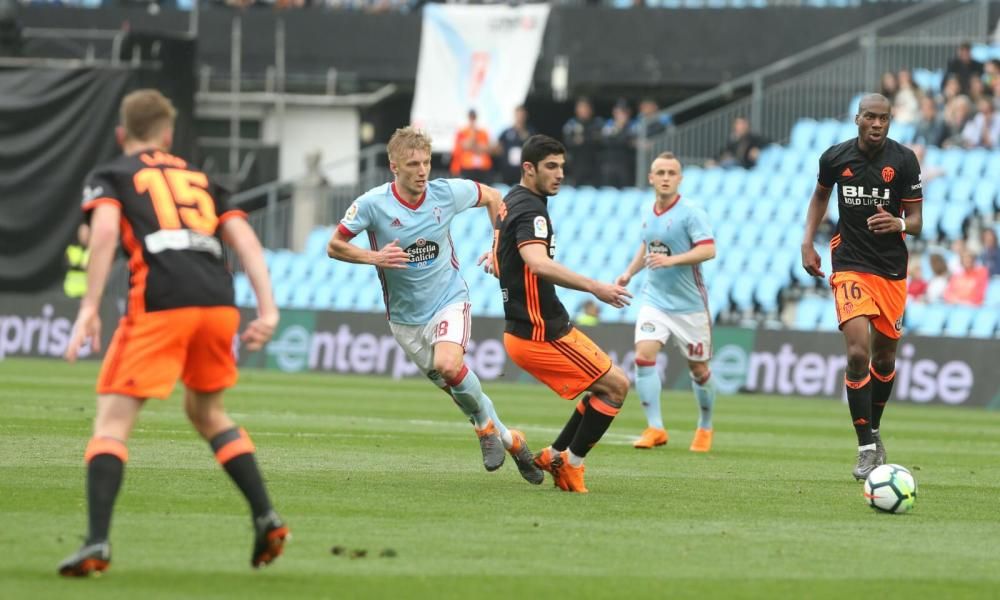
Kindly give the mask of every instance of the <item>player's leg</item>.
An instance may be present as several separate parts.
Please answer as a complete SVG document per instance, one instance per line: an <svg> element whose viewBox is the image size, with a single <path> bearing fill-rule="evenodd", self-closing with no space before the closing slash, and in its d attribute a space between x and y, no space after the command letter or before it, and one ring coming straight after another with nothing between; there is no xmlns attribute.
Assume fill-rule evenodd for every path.
<svg viewBox="0 0 1000 600"><path fill-rule="evenodd" d="M656 358L664 343L657 340L646 339L636 342L635 349L635 387L647 420L647 427L633 444L636 449L648 449L668 443L668 435L663 423L661 408L662 384L656 365Z"/></svg>
<svg viewBox="0 0 1000 600"><path fill-rule="evenodd" d="M87 469L86 481L89 524L87 537L80 550L63 561L59 566L59 573L65 576L82 576L106 570L110 563L109 531L114 504L120 488L128 455L126 443L144 401L139 399L119 394L100 394L97 399L97 408L94 424L93 436L89 442L84 457Z"/></svg>
<svg viewBox="0 0 1000 600"><path fill-rule="evenodd" d="M875 300L882 313L872 321L871 383L872 417L873 436L876 446L876 461L879 465L887 463L886 453L880 430L881 419L886 405L891 395L895 377L895 357L901 330L902 319L905 308L906 292L905 281L892 281L873 277L871 283L875 291Z"/></svg>
<svg viewBox="0 0 1000 600"><path fill-rule="evenodd" d="M265 486L255 455L255 447L245 429L237 427L223 407L223 391L205 392L188 388L185 395L185 410L190 421L198 432L209 444L218 462L239 489L249 504L255 531L255 538L250 565L257 567L271 562L280 555L289 532L274 509Z"/></svg>
<svg viewBox="0 0 1000 600"><path fill-rule="evenodd" d="M840 328L844 335L847 353L847 364L845 370L845 387L852 420L858 440L858 460L852 476L863 481L876 465L876 446L872 432L871 379L870 371L871 333L871 320L879 318L883 313L875 301L872 279L867 274L850 272L837 272L831 276L830 281Z"/></svg>
<svg viewBox="0 0 1000 600"><path fill-rule="evenodd" d="M146 397L165 398L169 396L182 369L183 359L182 341L187 327L184 317L170 310L132 316L122 319L108 347L97 382L98 394L93 436L84 455L87 466L87 493L90 530L83 548L60 564L59 571L62 575L79 576L107 569L110 562L109 529L114 503L120 488L128 455L126 442Z"/></svg>
<svg viewBox="0 0 1000 600"><path fill-rule="evenodd" d="M859 316L846 321L841 326L847 346L847 363L845 371L845 384L849 407L858 442L858 462L853 472L854 478L863 481L875 466L876 446L872 432L871 377L869 372L870 354L870 324L867 316Z"/></svg>
<svg viewBox="0 0 1000 600"><path fill-rule="evenodd" d="M218 462L239 489L249 504L256 535L250 563L254 568L271 562L281 554L288 529L274 510L256 460L254 445L246 431L236 425L226 412L223 403L223 391L236 383L238 373L232 350L232 341L239 324L239 312L229 306L198 309L199 324L191 337L182 379L187 387L185 395L185 412L194 427L211 448Z"/></svg>
<svg viewBox="0 0 1000 600"><path fill-rule="evenodd" d="M689 450L696 452L706 452L711 449L713 433L712 419L716 394L711 375L709 362L712 355L711 326L710 315L706 312L670 314L664 316L673 338L688 362L694 395L699 408L699 417L696 432Z"/></svg>
<svg viewBox="0 0 1000 600"><path fill-rule="evenodd" d="M645 304L639 310L634 331L636 372L635 373L635 385L642 407L647 419L647 427L639 438L633 445L637 448L646 449L667 443L668 435L663 424L661 408L662 382L656 368L656 357L671 336L671 332L668 320L663 312Z"/></svg>
<svg viewBox="0 0 1000 600"><path fill-rule="evenodd" d="M567 491L584 493L588 491L584 483L584 460L588 453L601 439L622 407L629 388L628 378L622 370L612 365L609 370L589 387L590 397L575 434L567 450L560 454L560 464L553 464L553 474L559 487Z"/></svg>

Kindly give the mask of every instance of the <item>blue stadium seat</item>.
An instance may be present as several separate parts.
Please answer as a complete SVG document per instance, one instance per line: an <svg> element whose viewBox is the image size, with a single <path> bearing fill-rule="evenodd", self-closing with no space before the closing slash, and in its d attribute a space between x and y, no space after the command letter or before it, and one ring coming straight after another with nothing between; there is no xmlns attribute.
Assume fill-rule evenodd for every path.
<svg viewBox="0 0 1000 600"><path fill-rule="evenodd" d="M301 281L294 286L288 305L289 307L299 309L312 308L313 287L306 282Z"/></svg>
<svg viewBox="0 0 1000 600"><path fill-rule="evenodd" d="M987 173L993 174L1000 173L1000 150L994 150L989 156L984 170L986 174Z"/></svg>
<svg viewBox="0 0 1000 600"><path fill-rule="evenodd" d="M795 314L794 325L795 329L810 331L816 329L822 312L826 307L826 303L823 299L814 297L804 297L798 303L795 309Z"/></svg>
<svg viewBox="0 0 1000 600"><path fill-rule="evenodd" d="M326 251L327 245L332 235L333 227L322 227L315 229L309 234L304 251L304 255L313 257L326 256Z"/></svg>
<svg viewBox="0 0 1000 600"><path fill-rule="evenodd" d="M251 307L256 305L256 299L248 278L244 273L236 273L233 278L235 302L237 306L244 307Z"/></svg>
<svg viewBox="0 0 1000 600"><path fill-rule="evenodd" d="M840 122L832 119L827 119L820 122L817 128L811 149L819 152L823 152L830 146L837 143L840 132ZM814 166L817 163L813 162Z"/></svg>
<svg viewBox="0 0 1000 600"><path fill-rule="evenodd" d="M977 314L977 309L966 306L951 306L944 329L944 335L950 337L964 338L968 335L971 325Z"/></svg>
<svg viewBox="0 0 1000 600"><path fill-rule="evenodd" d="M295 254L291 257L289 267L284 277L284 281L297 283L306 280L308 275L317 259L301 254Z"/></svg>
<svg viewBox="0 0 1000 600"><path fill-rule="evenodd" d="M822 309L820 312L820 318L816 328L822 331L829 331L831 332L839 330L839 323L836 309L832 300L826 300Z"/></svg>
<svg viewBox="0 0 1000 600"><path fill-rule="evenodd" d="M991 278L987 288L984 305L988 307L1000 307L1000 275L993 275Z"/></svg>
<svg viewBox="0 0 1000 600"><path fill-rule="evenodd" d="M724 198L717 198L704 204L704 208L711 223L719 223L725 220L727 211L729 210L729 201Z"/></svg>
<svg viewBox="0 0 1000 600"><path fill-rule="evenodd" d="M764 194L771 199L780 199L784 197L788 188L789 182L788 177L776 176L773 174L769 174L769 179Z"/></svg>
<svg viewBox="0 0 1000 600"><path fill-rule="evenodd" d="M858 132L857 125L852 120L848 120L841 123L837 139L840 142L846 141L857 136ZM853 114L857 111L853 111L849 114Z"/></svg>
<svg viewBox="0 0 1000 600"><path fill-rule="evenodd" d="M758 276L751 274L745 273L738 276L734 281L731 291L731 297L734 305L740 310L747 311L754 308L754 291L756 287Z"/></svg>
<svg viewBox="0 0 1000 600"><path fill-rule="evenodd" d="M803 164L803 155L802 151L794 152L790 151L784 153L781 162L778 167L781 173L789 174L798 172Z"/></svg>
<svg viewBox="0 0 1000 600"><path fill-rule="evenodd" d="M289 307L292 294L295 288L282 282L275 281L274 292L274 299L279 308L285 308Z"/></svg>
<svg viewBox="0 0 1000 600"><path fill-rule="evenodd" d="M735 198L741 195L742 190L747 177L747 171L743 169L726 169L720 190L720 194L727 199Z"/></svg>
<svg viewBox="0 0 1000 600"><path fill-rule="evenodd" d="M997 308L985 307L977 311L972 323L970 331L970 336L981 338L992 338L996 334L999 314Z"/></svg>
<svg viewBox="0 0 1000 600"><path fill-rule="evenodd" d="M743 223L749 219L754 206L754 200L747 197L728 197L724 199L727 205L726 220L738 223Z"/></svg>
<svg viewBox="0 0 1000 600"><path fill-rule="evenodd" d="M927 305L920 319L910 324L914 332L920 335L931 336L939 336L943 333L944 326L949 314L950 307L946 305L937 304Z"/></svg>
<svg viewBox="0 0 1000 600"><path fill-rule="evenodd" d="M964 160L961 166L960 177L974 180L982 176L990 155L987 150L980 148L966 150Z"/></svg>
<svg viewBox="0 0 1000 600"><path fill-rule="evenodd" d="M973 202L978 213L984 217L990 217L995 214L997 206L997 190L996 183L990 180L985 179L978 182L975 190L973 194Z"/></svg>
<svg viewBox="0 0 1000 600"><path fill-rule="evenodd" d="M850 102L848 106L845 114L850 117L854 117L858 112L859 105L861 100L868 92L864 92L856 95ZM854 131L854 135L856 135L857 131L856 125Z"/></svg>
<svg viewBox="0 0 1000 600"><path fill-rule="evenodd" d="M759 171L749 171L743 186L742 195L748 197L754 198L756 200L760 198L763 194L768 181L769 175Z"/></svg>
<svg viewBox="0 0 1000 600"><path fill-rule="evenodd" d="M283 279L287 274L295 255L293 252L286 250L278 250L270 253L269 269L272 280L278 281Z"/></svg>
<svg viewBox="0 0 1000 600"><path fill-rule="evenodd" d="M941 154L940 163L941 167L949 177L955 177L961 170L966 150L953 147L942 150Z"/></svg>
<svg viewBox="0 0 1000 600"><path fill-rule="evenodd" d="M724 249L729 250L734 248L734 243L739 230L739 224L734 222L727 221L723 221L716 227L714 232L717 249L717 253Z"/></svg>
<svg viewBox="0 0 1000 600"><path fill-rule="evenodd" d="M771 275L765 275L760 280L755 291L755 300L764 312L775 313L778 309L778 296L785 283L781 278Z"/></svg>
<svg viewBox="0 0 1000 600"><path fill-rule="evenodd" d="M704 170L699 187L695 191L699 197L709 200L714 199L720 189L724 175L726 171L720 168L713 168Z"/></svg>
<svg viewBox="0 0 1000 600"><path fill-rule="evenodd" d="M890 133L891 137L900 143L907 144L912 143L916 128L913 124L907 123L897 122L892 125Z"/></svg>
<svg viewBox="0 0 1000 600"><path fill-rule="evenodd" d="M316 310L333 310L333 300L336 293L336 286L331 283L324 283L316 286L314 292L313 297L312 308Z"/></svg>
<svg viewBox="0 0 1000 600"><path fill-rule="evenodd" d="M780 164L782 155L786 151L782 147L776 144L771 144L762 149L755 167L754 171L770 176L772 171Z"/></svg>
<svg viewBox="0 0 1000 600"><path fill-rule="evenodd" d="M967 204L971 203L975 187L975 180L971 178L967 179L962 177L958 177L951 180L948 190L948 196L949 206L952 207L957 204Z"/></svg>
<svg viewBox="0 0 1000 600"><path fill-rule="evenodd" d="M792 128L789 143L789 149L805 150L812 148L818 125L817 120L807 118L797 120Z"/></svg>
<svg viewBox="0 0 1000 600"><path fill-rule="evenodd" d="M939 229L945 236L949 240L964 238L964 232L963 225L967 216L971 212L968 205L961 205L955 204L941 214L939 225Z"/></svg>
<svg viewBox="0 0 1000 600"><path fill-rule="evenodd" d="M746 253L751 251L757 248L757 243L761 234L761 229L755 221L743 221L736 238L734 242L734 246L739 252Z"/></svg>

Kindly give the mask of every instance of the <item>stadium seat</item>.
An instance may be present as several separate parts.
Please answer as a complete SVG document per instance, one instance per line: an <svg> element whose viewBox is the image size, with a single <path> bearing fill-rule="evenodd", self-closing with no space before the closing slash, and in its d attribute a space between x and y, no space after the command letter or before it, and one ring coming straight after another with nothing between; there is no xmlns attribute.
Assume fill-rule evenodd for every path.
<svg viewBox="0 0 1000 600"><path fill-rule="evenodd" d="M719 199L725 201L727 205L726 219L736 223L743 223L749 220L753 207L753 199L746 197L728 197Z"/></svg>
<svg viewBox="0 0 1000 600"><path fill-rule="evenodd" d="M274 296L275 302L279 308L285 308L289 307L292 293L293 293L295 288L292 285L280 284L280 286L276 280L274 288Z"/></svg>
<svg viewBox="0 0 1000 600"><path fill-rule="evenodd" d="M288 305L290 308L301 309L312 308L313 287L304 281L301 281L294 286Z"/></svg>
<svg viewBox="0 0 1000 600"><path fill-rule="evenodd" d="M243 273L236 273L233 278L235 302L237 306L244 307L251 307L256 305L256 299L252 287L247 276Z"/></svg>
<svg viewBox="0 0 1000 600"><path fill-rule="evenodd" d="M792 127L789 143L789 149L806 150L812 148L818 125L818 121L808 118L803 119L799 119Z"/></svg>
<svg viewBox="0 0 1000 600"><path fill-rule="evenodd" d="M970 180L975 180L982 176L990 155L987 150L980 148L966 150L964 160L961 166L960 177Z"/></svg>
<svg viewBox="0 0 1000 600"><path fill-rule="evenodd" d="M743 196L752 198L756 201L760 200L766 186L769 175L762 172L756 171L749 171L744 184L742 192Z"/></svg>
<svg viewBox="0 0 1000 600"><path fill-rule="evenodd" d="M832 145L838 142L840 131L840 122L835 120L828 119L820 122L816 129L815 135L812 146L805 149L807 150L811 149L815 151L822 152Z"/></svg>
<svg viewBox="0 0 1000 600"><path fill-rule="evenodd" d="M312 308L316 310L333 310L333 300L336 293L336 286L331 283L323 283L316 286L313 295Z"/></svg>
<svg viewBox="0 0 1000 600"><path fill-rule="evenodd" d="M916 129L914 125L909 123L896 122L891 126L890 136L901 144L908 144L912 142Z"/></svg>
<svg viewBox="0 0 1000 600"><path fill-rule="evenodd" d="M964 306L951 306L949 312L944 329L944 335L950 337L963 338L967 336L973 321L977 314L977 309L972 307Z"/></svg>
<svg viewBox="0 0 1000 600"><path fill-rule="evenodd" d="M304 255L312 257L326 257L326 251L327 245L332 236L333 227L322 227L315 229L309 234L304 251Z"/></svg>
<svg viewBox="0 0 1000 600"><path fill-rule="evenodd" d="M989 155L984 172L992 174L1000 173L1000 150L995 150Z"/></svg>
<svg viewBox="0 0 1000 600"><path fill-rule="evenodd" d="M838 138L838 143L857 137L858 131L857 125L851 120L841 122ZM850 113L852 116L856 111L856 110Z"/></svg>
<svg viewBox="0 0 1000 600"><path fill-rule="evenodd" d="M731 299L736 308L743 311L748 311L754 309L754 291L756 287L758 276L753 274L744 273L735 278L731 291Z"/></svg>
<svg viewBox="0 0 1000 600"><path fill-rule="evenodd" d="M940 336L944 330L944 326L949 314L950 307L946 305L937 304L927 305L920 319L910 324L914 332L920 335L931 336Z"/></svg>
<svg viewBox="0 0 1000 600"><path fill-rule="evenodd" d="M817 326L818 330L833 332L839 330L839 322L837 312L833 300L826 300L820 313L820 317Z"/></svg>
<svg viewBox="0 0 1000 600"><path fill-rule="evenodd" d="M785 283L785 281L778 277L773 275L765 275L760 279L755 291L755 300L762 310L769 313L776 313L778 310L778 297L781 290Z"/></svg>
<svg viewBox="0 0 1000 600"><path fill-rule="evenodd" d="M966 151L960 148L952 148L943 149L941 153L940 164L941 167L949 177L953 177L960 173L964 156Z"/></svg>
<svg viewBox="0 0 1000 600"><path fill-rule="evenodd" d="M804 297L798 303L795 309L794 328L801 330L810 331L816 329L822 312L826 307L826 302L822 299L814 297Z"/></svg>
<svg viewBox="0 0 1000 600"><path fill-rule="evenodd" d="M998 321L998 309L991 307L985 307L977 310L971 326L970 333L971 336L981 338L992 338L996 334Z"/></svg>
<svg viewBox="0 0 1000 600"><path fill-rule="evenodd" d="M695 191L699 197L707 201L711 201L716 197L721 186L725 171L725 169L717 168L713 168L704 170L701 180L700 185Z"/></svg>
<svg viewBox="0 0 1000 600"><path fill-rule="evenodd" d="M973 202L979 215L990 219L996 213L997 207L997 187L994 181L984 179L977 183L973 196Z"/></svg>
<svg viewBox="0 0 1000 600"><path fill-rule="evenodd" d="M747 177L747 171L743 169L726 169L720 190L721 196L728 200L741 196L743 187Z"/></svg>
<svg viewBox="0 0 1000 600"><path fill-rule="evenodd" d="M943 212L940 217L939 228L948 240L952 240L964 238L964 223L971 210L969 205L963 205L957 204L949 207L949 210Z"/></svg>
<svg viewBox="0 0 1000 600"><path fill-rule="evenodd" d="M282 281L297 284L306 280L308 275L317 259L301 254L293 254L290 260L289 267Z"/></svg>
<svg viewBox="0 0 1000 600"><path fill-rule="evenodd" d="M762 149L753 172L762 173L768 176L773 172L780 163L782 155L786 151L782 147L776 144L770 144Z"/></svg>
<svg viewBox="0 0 1000 600"><path fill-rule="evenodd" d="M993 275L991 278L987 288L984 305L988 307L1000 307L1000 275Z"/></svg>

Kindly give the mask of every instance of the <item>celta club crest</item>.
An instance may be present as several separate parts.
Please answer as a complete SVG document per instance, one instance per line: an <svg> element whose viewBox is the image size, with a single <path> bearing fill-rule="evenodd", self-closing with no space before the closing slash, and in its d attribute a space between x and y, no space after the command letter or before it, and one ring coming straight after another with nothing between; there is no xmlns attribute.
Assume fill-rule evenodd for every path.
<svg viewBox="0 0 1000 600"><path fill-rule="evenodd" d="M890 166L885 166L882 170L881 174L884 182L888 183L892 181L895 176L895 172L894 168Z"/></svg>
<svg viewBox="0 0 1000 600"><path fill-rule="evenodd" d="M434 207L433 210L433 214L436 220L440 225L442 217L442 212L440 207Z"/></svg>

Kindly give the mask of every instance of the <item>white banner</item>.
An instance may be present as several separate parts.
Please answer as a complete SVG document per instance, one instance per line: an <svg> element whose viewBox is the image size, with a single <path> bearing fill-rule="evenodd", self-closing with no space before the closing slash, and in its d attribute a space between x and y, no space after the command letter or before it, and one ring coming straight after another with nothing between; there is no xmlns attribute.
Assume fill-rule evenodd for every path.
<svg viewBox="0 0 1000 600"><path fill-rule="evenodd" d="M466 124L469 109L476 109L478 125L486 129L494 142L500 132L512 124L514 109L525 100L535 68L549 12L548 4L535 4L516 7L427 4L423 9L423 25L411 123L432 135L434 151L451 151L456 133Z"/></svg>

